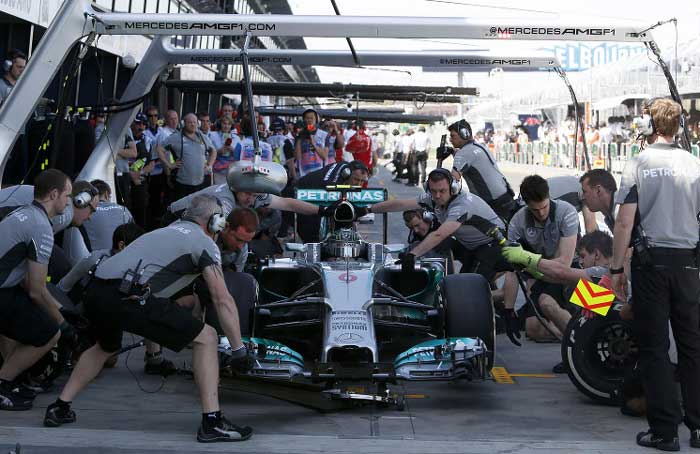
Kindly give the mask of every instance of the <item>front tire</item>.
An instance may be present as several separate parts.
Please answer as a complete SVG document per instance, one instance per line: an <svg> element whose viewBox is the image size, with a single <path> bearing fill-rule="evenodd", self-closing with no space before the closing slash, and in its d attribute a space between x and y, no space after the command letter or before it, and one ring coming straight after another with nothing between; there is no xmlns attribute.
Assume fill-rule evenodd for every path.
<svg viewBox="0 0 700 454"><path fill-rule="evenodd" d="M480 339L486 344L488 351L486 358L486 367L488 371L493 367L495 355L495 321L491 290L486 279L482 275L465 273L449 275L444 279L445 309L445 329L447 337L475 337Z"/></svg>

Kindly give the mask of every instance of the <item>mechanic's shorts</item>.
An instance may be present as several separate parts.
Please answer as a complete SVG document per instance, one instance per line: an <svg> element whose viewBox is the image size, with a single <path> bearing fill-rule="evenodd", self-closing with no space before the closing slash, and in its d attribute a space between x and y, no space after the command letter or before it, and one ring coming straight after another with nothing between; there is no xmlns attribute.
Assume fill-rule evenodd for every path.
<svg viewBox="0 0 700 454"><path fill-rule="evenodd" d="M195 339L204 327L204 323L192 317L191 311L181 307L169 299L149 297L143 305L136 301L123 299L124 295L118 291L120 280L109 280L93 279L86 293L85 314L91 324L92 334L104 351L109 352L118 351L122 346L122 332L127 331L141 336L176 352L181 350Z"/></svg>
<svg viewBox="0 0 700 454"><path fill-rule="evenodd" d="M27 293L20 285L0 289L0 334L24 345L39 347L46 345L56 334L59 330L59 325L43 310L32 301Z"/></svg>
<svg viewBox="0 0 700 454"><path fill-rule="evenodd" d="M553 298L561 308L567 311L573 315L578 312L578 307L569 302L569 298L566 296L571 294L566 291L566 287L563 285L538 280L532 285L531 290L530 297L540 314L544 316L543 312L540 306L539 301L541 295L545 294ZM521 309L521 316L526 318L535 316L535 313L531 305L527 304Z"/></svg>
<svg viewBox="0 0 700 454"><path fill-rule="evenodd" d="M513 270L512 265L502 256L502 252L500 246L493 242L480 246L473 250L468 250L463 246L455 241L456 245L453 250L455 254L455 259L462 263L461 273L473 273L480 274L486 278L488 282L492 282L498 272Z"/></svg>

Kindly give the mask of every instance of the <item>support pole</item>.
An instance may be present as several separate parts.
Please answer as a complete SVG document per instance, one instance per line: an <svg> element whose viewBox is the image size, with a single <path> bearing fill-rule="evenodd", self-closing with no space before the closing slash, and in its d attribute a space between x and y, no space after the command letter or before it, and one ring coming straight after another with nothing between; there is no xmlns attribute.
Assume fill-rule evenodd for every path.
<svg viewBox="0 0 700 454"><path fill-rule="evenodd" d="M102 179L107 182L113 182L113 167L118 149L122 147L125 134L136 114L141 108L141 103L130 109L110 115L106 128L84 167L77 178L83 180ZM125 90L121 100L131 100L140 98L149 93L156 80L168 65L168 57L162 44L171 38L163 37L156 37L148 49Z"/></svg>
<svg viewBox="0 0 700 454"><path fill-rule="evenodd" d="M581 119L576 94L571 84L570 83L566 74L562 67L555 67L554 69L564 82L568 89L573 102L575 119L574 140L573 148L575 157L577 151L577 143L578 131ZM586 166L586 170L590 170L591 166L586 141L585 134L582 130L582 139L584 159Z"/></svg>
<svg viewBox="0 0 700 454"><path fill-rule="evenodd" d="M260 145L256 121L255 120L255 109L254 109L252 96L253 96L250 74L248 56L248 50L252 34L248 31L245 36L245 40L243 48L241 50L241 55L244 79L243 83L244 85L247 101L247 109L251 125L251 129L256 157L256 162L261 154Z"/></svg>
<svg viewBox="0 0 700 454"><path fill-rule="evenodd" d="M83 15L86 11L87 1L64 1L55 18L41 40L28 62L26 68L18 82L0 108L0 180L11 150L23 127L36 108L41 98L72 48L78 40L92 30L91 21Z"/></svg>

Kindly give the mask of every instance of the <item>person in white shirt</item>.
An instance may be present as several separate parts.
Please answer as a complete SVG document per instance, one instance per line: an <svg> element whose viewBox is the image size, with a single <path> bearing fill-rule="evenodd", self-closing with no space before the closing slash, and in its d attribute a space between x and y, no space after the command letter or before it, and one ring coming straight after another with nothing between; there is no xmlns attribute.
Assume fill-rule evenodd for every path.
<svg viewBox="0 0 700 454"><path fill-rule="evenodd" d="M415 158L417 168L415 171L419 178L420 184L424 184L426 177L426 172L428 155L431 144L429 137L424 126L419 126L418 131L414 136Z"/></svg>

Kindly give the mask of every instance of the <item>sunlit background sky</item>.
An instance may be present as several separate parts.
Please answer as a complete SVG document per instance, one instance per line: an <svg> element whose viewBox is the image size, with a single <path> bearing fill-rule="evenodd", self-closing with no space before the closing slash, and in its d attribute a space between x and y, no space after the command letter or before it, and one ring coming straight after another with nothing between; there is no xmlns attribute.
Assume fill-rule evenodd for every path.
<svg viewBox="0 0 700 454"><path fill-rule="evenodd" d="M381 16L458 17L513 19L522 20L524 26L538 22L551 21L559 24L588 25L595 26L631 24L644 28L673 17L677 17L678 39L681 43L697 36L700 32L700 2L675 0L662 2L647 0L624 1L606 0L587 0L574 2L547 0L534 0L527 2L499 0L487 2L460 0L335 0L342 15ZM357 50L412 50L433 49L486 50L512 56L534 51L554 44L545 42L521 41L498 42L483 40L430 39L378 39L354 38L353 43ZM420 68L400 68L410 71L410 75L403 71L382 71L375 69L357 69L322 67L315 68L323 82L366 83L408 85L457 85L457 73L423 73ZM335 15L330 0L289 0L294 14L315 15ZM338 50L349 49L344 38L304 38L308 48L322 50ZM484 95L496 89L494 80L484 74L466 74L463 85L479 87ZM662 26L653 31L654 37L663 50L673 47L675 39L675 30L673 23ZM518 74L509 74L506 79L518 80ZM664 54L665 59L673 56Z"/></svg>

